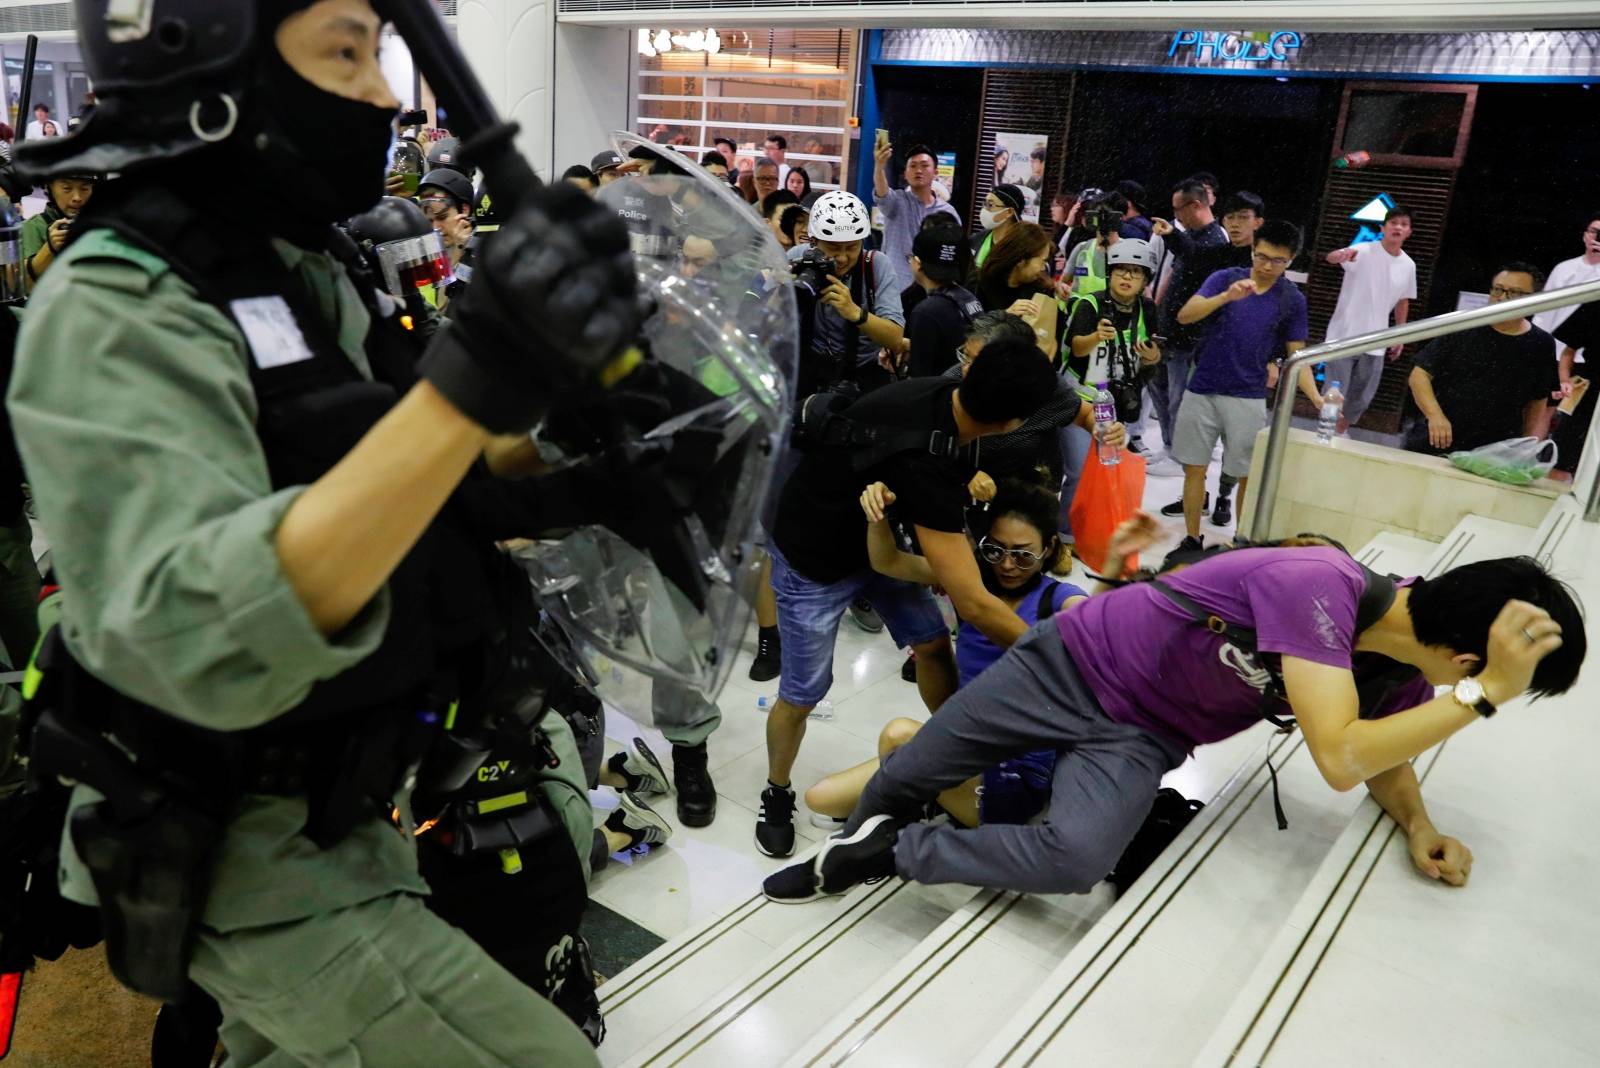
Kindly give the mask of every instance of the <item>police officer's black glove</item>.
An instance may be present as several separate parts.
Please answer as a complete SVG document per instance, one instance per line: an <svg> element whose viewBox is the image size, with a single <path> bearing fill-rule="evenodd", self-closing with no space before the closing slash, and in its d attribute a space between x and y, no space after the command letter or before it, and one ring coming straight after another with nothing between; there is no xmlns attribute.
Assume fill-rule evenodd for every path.
<svg viewBox="0 0 1600 1068"><path fill-rule="evenodd" d="M421 362L421 374L472 419L494 433L521 432L533 427L550 407L562 399L594 392L621 376L626 353L638 327L636 285L627 232L620 220L570 183L556 183L528 196L511 219L486 243L467 293L452 307L450 325L434 338Z"/></svg>

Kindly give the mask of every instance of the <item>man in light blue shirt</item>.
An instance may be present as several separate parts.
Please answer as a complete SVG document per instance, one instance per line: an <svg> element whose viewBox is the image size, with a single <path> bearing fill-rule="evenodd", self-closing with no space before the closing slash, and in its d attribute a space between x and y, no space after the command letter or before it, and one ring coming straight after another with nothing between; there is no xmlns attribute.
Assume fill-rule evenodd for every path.
<svg viewBox="0 0 1600 1068"><path fill-rule="evenodd" d="M884 141L875 149L874 200L883 217L883 239L882 250L898 273L907 276L913 241L929 215L946 214L954 226L961 227L962 220L954 207L938 198L932 189L937 170L937 161L931 149L924 145L913 145L907 154L904 174L905 188L890 189L886 170L893 156L893 144Z"/></svg>

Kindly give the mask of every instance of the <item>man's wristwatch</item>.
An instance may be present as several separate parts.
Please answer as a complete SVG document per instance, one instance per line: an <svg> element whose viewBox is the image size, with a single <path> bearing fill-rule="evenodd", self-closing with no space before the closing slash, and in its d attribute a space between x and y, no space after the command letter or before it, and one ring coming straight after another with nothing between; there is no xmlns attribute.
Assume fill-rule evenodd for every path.
<svg viewBox="0 0 1600 1068"><path fill-rule="evenodd" d="M859 318L853 321L853 325L864 325L870 316L870 312L868 308L863 307Z"/></svg>
<svg viewBox="0 0 1600 1068"><path fill-rule="evenodd" d="M1454 688L1452 697L1457 703L1476 712L1485 719L1493 716L1498 707L1487 699L1483 685L1477 678L1469 677L1459 681Z"/></svg>

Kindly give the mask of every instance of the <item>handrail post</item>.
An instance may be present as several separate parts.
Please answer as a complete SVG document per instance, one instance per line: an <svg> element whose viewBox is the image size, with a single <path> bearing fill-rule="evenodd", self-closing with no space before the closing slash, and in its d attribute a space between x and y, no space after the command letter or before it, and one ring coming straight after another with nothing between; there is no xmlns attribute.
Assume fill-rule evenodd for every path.
<svg viewBox="0 0 1600 1068"><path fill-rule="evenodd" d="M1259 487L1252 490L1255 507L1248 537L1257 541L1269 539L1288 441L1300 369L1307 365L1410 342L1430 339L1558 308L1573 306L1600 299L1600 279L1475 308L1414 321L1370 333L1302 349L1284 362L1270 424ZM1600 523L1600 464L1596 465L1595 483L1591 486L1584 519Z"/></svg>

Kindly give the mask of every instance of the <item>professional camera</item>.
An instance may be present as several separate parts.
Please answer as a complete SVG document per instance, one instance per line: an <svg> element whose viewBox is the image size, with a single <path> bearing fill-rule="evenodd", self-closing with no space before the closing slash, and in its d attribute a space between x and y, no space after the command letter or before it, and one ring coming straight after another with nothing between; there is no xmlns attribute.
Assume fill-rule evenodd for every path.
<svg viewBox="0 0 1600 1068"><path fill-rule="evenodd" d="M823 289L829 284L829 277L836 269L834 260L820 250L809 246L798 259L791 261L790 268L796 285L806 291L813 297L818 297Z"/></svg>
<svg viewBox="0 0 1600 1068"><path fill-rule="evenodd" d="M1094 230L1099 236L1104 237L1118 230L1123 220L1126 209L1125 205L1119 208L1112 202L1116 194L1099 193L1099 197L1087 202L1082 214L1084 225Z"/></svg>

